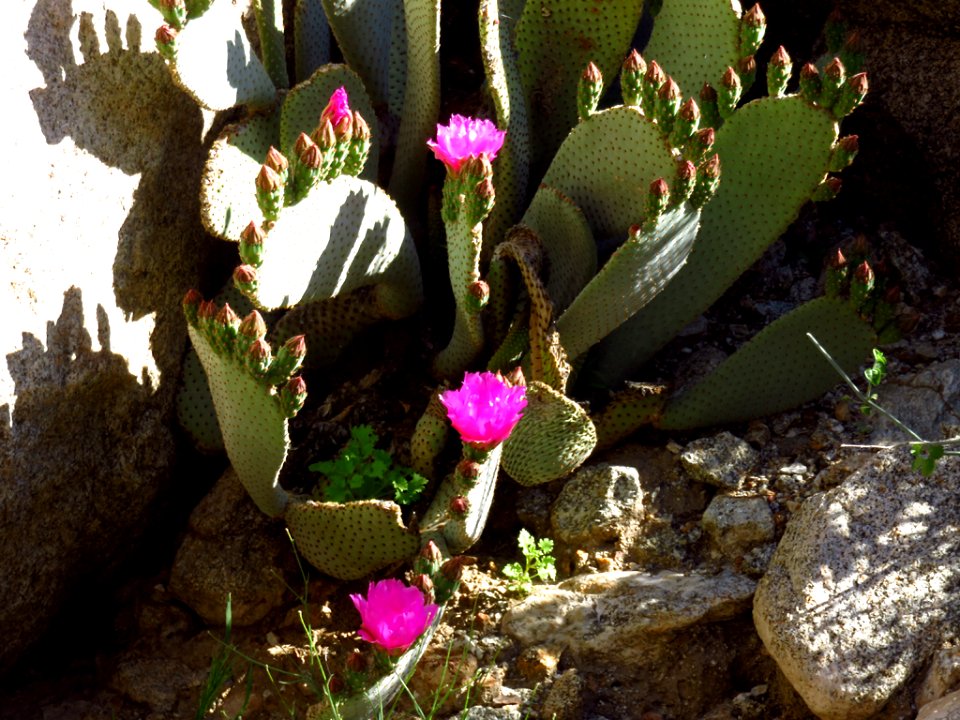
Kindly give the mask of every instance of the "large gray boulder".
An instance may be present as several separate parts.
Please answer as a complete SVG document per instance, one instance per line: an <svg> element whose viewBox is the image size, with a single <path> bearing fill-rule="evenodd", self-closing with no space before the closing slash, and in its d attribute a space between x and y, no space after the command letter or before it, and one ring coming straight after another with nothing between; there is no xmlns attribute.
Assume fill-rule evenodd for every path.
<svg viewBox="0 0 960 720"><path fill-rule="evenodd" d="M0 450L0 584L2 588L0 670L7 669L45 627L80 580L111 566L128 552L169 481L174 458L173 399L186 337L179 302L188 286L195 285L208 243L198 221L198 180L204 157L202 113L171 81L169 72L151 46L159 15L145 2L78 0L18 1L5 4L0 44L4 70L4 163L0 208Z"/></svg>
<svg viewBox="0 0 960 720"><path fill-rule="evenodd" d="M817 716L826 720L853 720L872 717L928 660L960 616L960 459L951 457L942 462L929 478L910 470L910 457L905 450L886 452L831 491L808 498L789 523L765 576L760 580L754 600L754 620L759 636L789 681Z"/></svg>

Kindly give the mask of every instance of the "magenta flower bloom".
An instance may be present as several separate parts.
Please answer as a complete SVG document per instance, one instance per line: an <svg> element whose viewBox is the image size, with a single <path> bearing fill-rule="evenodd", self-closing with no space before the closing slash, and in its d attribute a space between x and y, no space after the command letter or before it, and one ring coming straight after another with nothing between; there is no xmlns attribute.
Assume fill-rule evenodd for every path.
<svg viewBox="0 0 960 720"><path fill-rule="evenodd" d="M497 129L494 123L485 119L475 119L453 114L446 126L438 124L436 140L428 140L427 145L434 152L435 156L447 166L449 172L456 174L468 157L479 157L481 153L486 153L489 160L493 160L502 146L506 132Z"/></svg>
<svg viewBox="0 0 960 720"><path fill-rule="evenodd" d="M418 639L433 620L438 610L436 605L426 603L423 593L418 588L406 586L401 580L389 579L369 584L366 598L358 594L351 594L350 598L360 615L362 622L359 634L362 639L375 645L390 655L399 655L408 648Z"/></svg>
<svg viewBox="0 0 960 720"><path fill-rule="evenodd" d="M335 128L339 123L349 116L352 120L352 112L349 106L348 96L344 86L341 86L333 92L326 106L322 112L320 118L320 124L323 125L323 120L328 119Z"/></svg>
<svg viewBox="0 0 960 720"><path fill-rule="evenodd" d="M509 435L519 420L526 405L525 386L510 386L499 373L483 372L479 373L466 373L461 389L442 392L439 400L446 408L451 423L460 434L463 442L482 446L486 450L504 441Z"/></svg>

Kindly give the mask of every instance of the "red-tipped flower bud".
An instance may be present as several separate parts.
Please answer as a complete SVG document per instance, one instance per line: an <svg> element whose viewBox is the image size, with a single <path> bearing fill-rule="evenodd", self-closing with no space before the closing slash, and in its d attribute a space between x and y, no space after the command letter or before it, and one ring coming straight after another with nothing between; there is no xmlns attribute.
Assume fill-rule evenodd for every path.
<svg viewBox="0 0 960 720"><path fill-rule="evenodd" d="M288 418L294 417L302 408L305 402L307 394L306 384L300 375L292 378L282 387L279 395L281 407Z"/></svg>
<svg viewBox="0 0 960 720"><path fill-rule="evenodd" d="M621 74L621 90L625 105L640 106L642 102L642 89L643 77L647 69L646 63L640 54L634 49L629 54L622 65Z"/></svg>
<svg viewBox="0 0 960 720"><path fill-rule="evenodd" d="M260 313L254 309L241 321L237 332L244 337L253 340L261 339L265 338L267 331L267 327Z"/></svg>
<svg viewBox="0 0 960 720"><path fill-rule="evenodd" d="M256 178L256 185L259 190L266 192L275 192L283 188L283 183L278 173L272 168L266 164L261 166L261 169Z"/></svg>
<svg viewBox="0 0 960 720"><path fill-rule="evenodd" d="M469 502L465 496L456 496L450 501L449 508L452 514L459 516L466 514L469 508Z"/></svg>
<svg viewBox="0 0 960 720"><path fill-rule="evenodd" d="M456 475L472 484L479 476L481 467L477 462L465 458L459 462L456 468Z"/></svg>
<svg viewBox="0 0 960 720"><path fill-rule="evenodd" d="M187 320L190 324L195 326L197 323L199 309L200 305L204 300L198 291L194 289L189 289L186 294L182 302L183 311Z"/></svg>
<svg viewBox="0 0 960 720"><path fill-rule="evenodd" d="M781 96L785 93L787 84L792 72L792 61L782 44L771 58L767 68L767 82L768 92L770 96L777 97Z"/></svg>
<svg viewBox="0 0 960 720"><path fill-rule="evenodd" d="M263 252L263 246L266 235L260 226L252 221L241 231L240 238L239 253L243 263L251 266L258 267L262 264Z"/></svg>
<svg viewBox="0 0 960 720"><path fill-rule="evenodd" d="M282 177L288 170L289 164L287 159L281 152L271 145L266 155L264 164L272 169Z"/></svg>
<svg viewBox="0 0 960 720"><path fill-rule="evenodd" d="M294 156L300 158L310 145L315 145L314 141L305 133L301 132L298 136L294 144Z"/></svg>
<svg viewBox="0 0 960 720"><path fill-rule="evenodd" d="M233 279L236 286L239 289L245 294L252 294L256 292L258 277L256 269L253 266L244 264L237 267L233 274Z"/></svg>
<svg viewBox="0 0 960 720"><path fill-rule="evenodd" d="M740 52L741 56L751 55L755 54L761 43L765 33L766 25L766 19L759 5L755 4L741 17L740 34Z"/></svg>
<svg viewBox="0 0 960 720"><path fill-rule="evenodd" d="M858 107L863 101L869 89L869 85L866 73L859 73L848 78L841 89L839 97L833 108L834 116L841 119Z"/></svg>
<svg viewBox="0 0 960 720"><path fill-rule="evenodd" d="M467 305L470 310L474 312L478 312L486 306L490 297L490 288L488 283L482 280L478 280L471 283L467 286Z"/></svg>
<svg viewBox="0 0 960 720"><path fill-rule="evenodd" d="M346 660L346 666L351 672L358 673L365 673L369 666L368 660L366 656L358 650L355 650L349 654Z"/></svg>

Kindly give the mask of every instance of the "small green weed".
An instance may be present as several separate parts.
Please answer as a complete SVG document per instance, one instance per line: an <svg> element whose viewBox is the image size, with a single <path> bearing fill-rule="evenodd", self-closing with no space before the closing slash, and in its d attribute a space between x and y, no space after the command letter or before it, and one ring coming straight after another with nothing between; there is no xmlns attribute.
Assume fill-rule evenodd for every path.
<svg viewBox="0 0 960 720"><path fill-rule="evenodd" d="M847 447L880 450L908 446L913 457L912 469L928 476L934 471L937 461L946 455L957 455L959 451L949 450L945 447L960 444L960 436L938 441L926 440L878 403L875 389L883 382L887 373L887 361L885 355L878 349L873 350L874 364L863 372L869 386L866 392L862 392L811 333L807 333L808 337L843 379L861 403L861 413L868 414L874 409L885 416L912 439L907 441L882 445L843 445Z"/></svg>
<svg viewBox="0 0 960 720"><path fill-rule="evenodd" d="M526 595L531 591L534 579L544 582L553 582L556 578L555 558L551 554L554 547L553 539L543 538L537 540L525 529L521 529L518 538L518 545L524 557L524 564L516 563L510 563L503 567L502 572L510 580L509 589L522 595Z"/></svg>
<svg viewBox="0 0 960 720"><path fill-rule="evenodd" d="M407 467L396 465L388 452L375 448L379 438L369 425L359 425L351 428L351 438L334 460L317 462L309 466L309 470L326 475L327 483L321 490L322 498L329 502L346 502L355 500L391 498L401 505L409 504L417 500L427 483L427 479Z"/></svg>

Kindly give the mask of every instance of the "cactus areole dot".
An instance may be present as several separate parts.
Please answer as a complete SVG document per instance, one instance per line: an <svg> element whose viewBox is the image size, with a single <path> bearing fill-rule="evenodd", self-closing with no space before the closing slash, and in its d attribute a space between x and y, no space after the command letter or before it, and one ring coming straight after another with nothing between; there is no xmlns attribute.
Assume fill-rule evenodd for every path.
<svg viewBox="0 0 960 720"><path fill-rule="evenodd" d="M434 153L436 157L446 165L449 173L458 174L464 162L470 157L479 157L481 153L485 153L491 162L502 147L506 132L499 130L492 121L484 119L475 119L455 114L450 117L448 125L438 125L436 139L427 140L427 145Z"/></svg>
<svg viewBox="0 0 960 720"><path fill-rule="evenodd" d="M399 580L389 579L369 584L366 597L351 593L350 598L360 615L362 623L358 633L362 639L373 644L389 655L399 655L407 649L420 637L436 616L438 609L436 605L426 603L423 593L417 587L409 587Z"/></svg>
<svg viewBox="0 0 960 720"><path fill-rule="evenodd" d="M459 432L464 443L480 446L484 449L491 449L505 440L519 421L527 402L523 386L511 387L499 373L484 372L480 373L466 373L460 390L451 390L441 393L440 400L445 407L452 425Z"/></svg>

